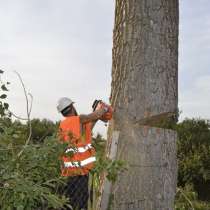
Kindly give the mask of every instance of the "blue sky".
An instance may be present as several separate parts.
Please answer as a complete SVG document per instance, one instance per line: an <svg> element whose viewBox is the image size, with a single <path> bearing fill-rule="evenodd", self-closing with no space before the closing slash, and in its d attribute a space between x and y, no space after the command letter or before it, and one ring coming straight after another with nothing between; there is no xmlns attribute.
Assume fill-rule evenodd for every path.
<svg viewBox="0 0 210 210"><path fill-rule="evenodd" d="M28 90L33 94L34 98L32 117L47 118L54 120L58 120L62 118L56 111L55 107L58 99L62 96L68 96L77 102L76 106L80 113L86 113L91 111L91 107L92 101L96 98L101 98L107 102L109 98L111 82L111 59L112 37L114 14L114 1L110 0L81 0L73 1L65 0L61 1L51 0L22 0L16 1L8 0L6 1L0 0L0 67L6 71L5 78L11 82L9 97L12 111L21 116L26 116L24 95L19 82L13 71L16 70L21 74ZM185 0L180 2L179 70L179 107L182 112L180 120L186 117L195 117L210 118L210 11L210 0ZM105 128L101 122L96 128L96 131L105 132Z"/></svg>

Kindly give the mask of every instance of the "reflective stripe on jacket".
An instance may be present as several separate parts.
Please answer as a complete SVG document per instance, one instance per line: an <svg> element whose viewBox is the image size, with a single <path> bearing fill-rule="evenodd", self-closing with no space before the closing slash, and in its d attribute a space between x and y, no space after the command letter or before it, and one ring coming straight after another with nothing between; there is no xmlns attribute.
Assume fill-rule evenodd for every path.
<svg viewBox="0 0 210 210"><path fill-rule="evenodd" d="M63 120L60 124L60 140L69 144L69 146L66 150L64 155L62 157L63 164L62 169L62 176L66 176L85 175L89 173L89 172L93 167L96 160L95 155L95 150L92 145L91 130L91 123L89 123L83 124L83 128L81 132L80 116L71 116L73 117L68 117Z"/></svg>

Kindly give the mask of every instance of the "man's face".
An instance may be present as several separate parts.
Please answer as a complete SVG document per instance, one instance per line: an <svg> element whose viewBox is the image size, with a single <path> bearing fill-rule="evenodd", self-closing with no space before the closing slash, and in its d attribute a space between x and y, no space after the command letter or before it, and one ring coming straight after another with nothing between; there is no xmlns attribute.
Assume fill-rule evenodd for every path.
<svg viewBox="0 0 210 210"><path fill-rule="evenodd" d="M72 104L69 111L69 115L72 116L76 115L76 111L73 105Z"/></svg>

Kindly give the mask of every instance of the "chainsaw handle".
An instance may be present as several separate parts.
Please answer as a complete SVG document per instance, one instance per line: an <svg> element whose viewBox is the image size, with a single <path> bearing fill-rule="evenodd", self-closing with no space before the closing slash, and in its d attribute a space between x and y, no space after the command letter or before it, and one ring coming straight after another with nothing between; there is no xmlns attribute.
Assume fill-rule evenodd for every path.
<svg viewBox="0 0 210 210"><path fill-rule="evenodd" d="M95 111L101 107L98 107L98 105L102 103L102 100L95 100L92 106L93 110L94 111Z"/></svg>
<svg viewBox="0 0 210 210"><path fill-rule="evenodd" d="M103 108L105 112L101 118L99 119L102 121L106 123L107 122L110 120L111 120L113 113L113 108L109 105L105 103L101 100L95 100L92 106L94 112L95 111L99 109Z"/></svg>

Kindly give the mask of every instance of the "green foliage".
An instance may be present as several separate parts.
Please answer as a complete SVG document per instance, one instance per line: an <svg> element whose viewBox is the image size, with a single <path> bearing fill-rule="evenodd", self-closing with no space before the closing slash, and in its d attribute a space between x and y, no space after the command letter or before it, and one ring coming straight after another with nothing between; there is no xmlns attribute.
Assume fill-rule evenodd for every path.
<svg viewBox="0 0 210 210"><path fill-rule="evenodd" d="M64 197L60 196L57 191L58 185L65 183L62 177L60 177L60 163L58 158L62 153L64 149L64 145L58 143L57 137L46 138L42 145L28 145L25 149L19 159L17 156L17 150L23 149L21 147L17 149L13 149L12 143L7 145L7 147L1 147L0 158L0 206L2 210L10 208L25 209L29 210L34 209L41 206L44 206L44 209L53 208L59 208L63 206L67 201Z"/></svg>
<svg viewBox="0 0 210 210"><path fill-rule="evenodd" d="M178 186L185 186L186 184L190 184L194 186L198 193L199 197L204 197L200 195L202 195L202 191L205 191L206 197L202 199L210 199L210 157L210 126L209 121L198 119L187 119L177 125L178 139L178 163L179 167L178 174ZM202 184L202 190L201 186Z"/></svg>
<svg viewBox="0 0 210 210"><path fill-rule="evenodd" d="M32 121L31 119L32 131L32 137L31 137L33 142L35 143L39 143L43 142L43 140L47 137L53 136L57 131L58 127L58 125L51 121L46 119L41 119L43 120L37 119L33 119Z"/></svg>
<svg viewBox="0 0 210 210"><path fill-rule="evenodd" d="M28 130L27 126L23 125L20 121L16 121L12 122L13 121L9 118L7 118L3 117L5 118L0 118L1 131L0 136L1 141L0 142L0 146L4 148L7 148L8 144L11 147L13 147L15 151L18 150L19 147L22 147L26 140L28 135Z"/></svg>
<svg viewBox="0 0 210 210"><path fill-rule="evenodd" d="M206 210L210 209L210 203L208 203L201 201L198 200L198 196L191 185L187 185L183 188L178 188L177 195L176 194L175 210Z"/></svg>
<svg viewBox="0 0 210 210"><path fill-rule="evenodd" d="M7 139L13 139L13 144L17 146L19 145L23 145L28 136L29 125L28 123L24 124L22 123L18 120L13 121L9 118L0 118L0 133L4 127L8 128L4 131L4 136L1 138L4 138L4 143L8 143ZM38 119L32 119L31 122L32 128L32 132L31 141L34 143L43 143L44 139L47 137L51 137L57 132L57 128L59 126L55 123L49 120L45 119L42 120Z"/></svg>
<svg viewBox="0 0 210 210"><path fill-rule="evenodd" d="M0 100L1 98L0 103L0 117L3 117L7 115L8 107L9 109L9 104L5 101L7 97L6 91L7 92L8 90L7 85L9 85L9 83L8 82L4 83L3 82L1 79L1 75L5 72L1 70L0 71L0 87L1 85L0 90Z"/></svg>

